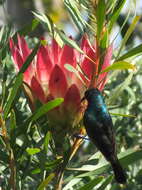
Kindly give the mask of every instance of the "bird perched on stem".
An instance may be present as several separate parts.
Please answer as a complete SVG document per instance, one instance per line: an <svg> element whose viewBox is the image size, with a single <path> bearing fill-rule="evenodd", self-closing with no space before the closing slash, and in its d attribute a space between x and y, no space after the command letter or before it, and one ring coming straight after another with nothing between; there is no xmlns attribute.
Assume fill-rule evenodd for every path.
<svg viewBox="0 0 142 190"><path fill-rule="evenodd" d="M104 156L108 162L110 162L111 165L114 172L115 178L118 183L125 184L126 182L126 176L124 171L117 157L115 141L113 129L113 125L111 117L108 111L102 95L100 91L96 88L93 88L86 91L82 101L86 99L88 101L88 105L85 111L83 119L84 125L86 129L86 131L88 135L92 141L101 152Z"/></svg>

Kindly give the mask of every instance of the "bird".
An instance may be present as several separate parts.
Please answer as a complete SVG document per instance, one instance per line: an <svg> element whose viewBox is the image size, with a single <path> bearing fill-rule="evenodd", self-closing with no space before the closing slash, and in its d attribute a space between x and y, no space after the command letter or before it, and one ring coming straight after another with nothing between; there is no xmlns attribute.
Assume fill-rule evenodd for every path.
<svg viewBox="0 0 142 190"><path fill-rule="evenodd" d="M115 138L112 119L109 113L102 94L97 88L91 88L87 90L86 91L83 98L82 97L82 101L86 99L88 103L84 113L83 119L83 123L85 127L86 131L87 134L90 139L95 145L103 155L107 161L111 164L114 174L116 181L121 184L125 184L126 182L126 174L123 169L119 161L117 156Z"/></svg>

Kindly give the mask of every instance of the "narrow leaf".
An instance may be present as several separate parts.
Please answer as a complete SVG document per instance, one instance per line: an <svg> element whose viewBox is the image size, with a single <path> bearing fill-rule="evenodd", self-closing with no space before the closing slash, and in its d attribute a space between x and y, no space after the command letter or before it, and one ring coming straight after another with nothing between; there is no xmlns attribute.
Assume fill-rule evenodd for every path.
<svg viewBox="0 0 142 190"><path fill-rule="evenodd" d="M47 154L48 148L48 146L51 136L50 132L48 131L45 137L44 144L44 148Z"/></svg>
<svg viewBox="0 0 142 190"><path fill-rule="evenodd" d="M134 56L141 54L142 54L142 44L130 50L126 53L122 55L122 56L117 59L117 61L120 61L131 57Z"/></svg>
<svg viewBox="0 0 142 190"><path fill-rule="evenodd" d="M63 190L68 190L72 188L73 188L73 186L79 183L82 179L80 178L76 178L72 179L70 182L69 180L69 184L68 182L65 187L64 186Z"/></svg>
<svg viewBox="0 0 142 190"><path fill-rule="evenodd" d="M100 0L98 3L96 15L97 19L97 37L99 41L102 32L105 20L105 13L106 9L105 0Z"/></svg>
<svg viewBox="0 0 142 190"><path fill-rule="evenodd" d="M77 190L91 190L103 180L103 177L99 177L97 178L96 178L92 180L86 184L82 187Z"/></svg>
<svg viewBox="0 0 142 190"><path fill-rule="evenodd" d="M28 34L36 29L39 24L39 21L37 19L33 19L29 24L27 24L21 28L21 29L17 31L18 32L14 34L16 35L13 36L14 41L17 37L17 33L21 34L20 35L20 36L24 36L28 35Z"/></svg>
<svg viewBox="0 0 142 190"><path fill-rule="evenodd" d="M113 178L113 176L110 176L106 178L101 185L102 186L100 186L95 190L105 190L106 188L111 182Z"/></svg>
<svg viewBox="0 0 142 190"><path fill-rule="evenodd" d="M15 144L16 138L15 129L16 131L16 117L14 112L12 109L10 116L10 141L12 146L16 145Z"/></svg>
<svg viewBox="0 0 142 190"><path fill-rule="evenodd" d="M39 153L41 150L38 148L27 148L26 150L29 155L33 155Z"/></svg>
<svg viewBox="0 0 142 190"><path fill-rule="evenodd" d="M110 16L109 27L109 33L110 33L113 27L113 26L115 23L122 9L125 4L126 0L119 0L118 5L117 3L115 8L114 8L113 12Z"/></svg>
<svg viewBox="0 0 142 190"><path fill-rule="evenodd" d="M61 38L65 44L66 44L74 48L81 53L84 54L83 50L80 49L80 48L75 41L66 36L62 31L58 30L57 31L58 33Z"/></svg>
<svg viewBox="0 0 142 190"><path fill-rule="evenodd" d="M135 17L132 22L132 23L128 29L123 39L119 50L118 53L117 57L119 57L119 56L121 52L121 51L125 45L130 36L134 30L136 26L136 25L138 22L140 18L140 16L135 16Z"/></svg>
<svg viewBox="0 0 142 190"><path fill-rule="evenodd" d="M50 182L55 176L55 175L56 174L52 173L43 181L42 182L39 186L37 190L44 190L45 186L46 188L47 186Z"/></svg>
<svg viewBox="0 0 142 190"><path fill-rule="evenodd" d="M126 151L119 154L118 153L118 157L123 167L127 167L128 165L132 164L141 159L142 155L142 149L138 150L133 149L130 149L126 150ZM92 171L86 172L75 177L81 178L84 177L97 175L100 174L106 170L111 165L106 161L105 160L103 161L97 165L96 166L94 170ZM78 168L77 171L79 171Z"/></svg>
<svg viewBox="0 0 142 190"><path fill-rule="evenodd" d="M111 95L108 100L109 101L107 101L109 105L111 102L111 106L113 104L115 100L119 97L123 90L129 85L131 80L132 80L133 75L132 71L127 78L126 78L124 82L119 85L112 91Z"/></svg>
<svg viewBox="0 0 142 190"><path fill-rule="evenodd" d="M64 0L64 3L74 22L78 29L81 34L85 33L84 32L85 26L86 28L85 23L81 16L80 12L77 7L74 1L66 0Z"/></svg>
<svg viewBox="0 0 142 190"><path fill-rule="evenodd" d="M85 85L85 84L80 75L79 74L79 73L73 66L69 64L65 64L64 66L68 71L72 72L76 75L78 79L80 79L83 84Z"/></svg>
<svg viewBox="0 0 142 190"><path fill-rule="evenodd" d="M45 114L49 111L58 106L63 102L63 98L57 98L54 100L50 101L42 106L35 112L33 114L30 118L30 121L35 121L39 118Z"/></svg>
<svg viewBox="0 0 142 190"><path fill-rule="evenodd" d="M34 58L37 53L38 49L40 45L40 43L38 43L33 50L30 55L29 55L24 63L21 68L19 72L20 73L24 73Z"/></svg>
<svg viewBox="0 0 142 190"><path fill-rule="evenodd" d="M50 17L48 15L46 16L45 14L32 12L34 15L41 23L42 24L47 28L50 33L56 40L61 47L63 46L63 42L56 30L55 31L56 26L52 21Z"/></svg>
<svg viewBox="0 0 142 190"><path fill-rule="evenodd" d="M108 112L112 115L117 116L127 117L134 118L137 116L133 115L128 114L130 115L126 114L114 113Z"/></svg>
<svg viewBox="0 0 142 190"><path fill-rule="evenodd" d="M23 78L23 74L21 73L19 73L16 78L15 82L12 88L6 104L4 108L4 119L6 119L9 112L11 108L11 106L17 94L18 90L19 90L21 85L22 85Z"/></svg>
<svg viewBox="0 0 142 190"><path fill-rule="evenodd" d="M85 57L92 62L95 63L95 61L90 58L90 57L86 55L82 49L80 48L76 42L65 35L62 31L58 30L57 31L58 33L61 38L65 44L66 44L74 48L79 52L82 54L84 54Z"/></svg>
<svg viewBox="0 0 142 190"><path fill-rule="evenodd" d="M128 62L124 61L120 61L116 62L109 66L107 68L102 71L101 71L100 75L101 74L105 72L108 72L114 70L121 70L130 69L135 70L136 68L136 67Z"/></svg>

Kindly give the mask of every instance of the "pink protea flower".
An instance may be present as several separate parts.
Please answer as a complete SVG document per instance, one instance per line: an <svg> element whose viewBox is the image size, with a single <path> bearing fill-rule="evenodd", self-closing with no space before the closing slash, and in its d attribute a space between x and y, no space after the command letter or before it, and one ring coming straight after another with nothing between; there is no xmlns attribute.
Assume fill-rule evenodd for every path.
<svg viewBox="0 0 142 190"><path fill-rule="evenodd" d="M99 57L98 48L96 44L92 46L86 36L84 36L81 44L81 48L84 52L84 55L80 54L73 48L67 45L62 48L58 45L56 41L53 39L50 45L41 45L39 49L36 57L25 72L24 75L24 82L29 86L30 90L26 90L26 94L32 99L32 105L37 98L43 104L55 98L60 97L64 97L64 103L49 113L49 119L53 125L58 125L57 130L58 134L61 130L63 136L77 124L78 120L76 117L81 111L81 97L86 89L85 86L88 88L91 87L96 87L102 90L106 82L107 73L99 74ZM24 63L26 59L31 52L24 38L18 35L18 43L15 45L11 37L10 42L10 48L16 69L18 71ZM106 68L110 63L112 52L112 45L106 51L104 56L104 60L102 65L100 71ZM82 80L82 81L72 72L66 69L65 64L69 64L75 69L76 69Z"/></svg>

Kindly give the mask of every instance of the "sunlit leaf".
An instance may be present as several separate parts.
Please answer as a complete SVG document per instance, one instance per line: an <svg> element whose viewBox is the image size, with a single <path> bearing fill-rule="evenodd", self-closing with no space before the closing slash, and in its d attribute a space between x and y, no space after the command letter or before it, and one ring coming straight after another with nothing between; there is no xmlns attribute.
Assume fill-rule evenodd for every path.
<svg viewBox="0 0 142 190"><path fill-rule="evenodd" d="M130 149L126 150L126 151L119 154L118 153L118 157L121 163L124 168L131 164L132 164L141 159L142 155L142 151L141 149L137 150L133 149ZM94 169L93 171L85 172L84 173L77 176L76 177L80 178L84 177L97 175L100 174L106 170L111 165L105 160L103 160L98 164L94 166L93 165L91 166L95 168ZM83 169L79 168L70 168L70 170L79 171L83 171ZM85 169L84 171L86 171Z"/></svg>
<svg viewBox="0 0 142 190"><path fill-rule="evenodd" d="M117 57L119 57L119 56L121 52L121 51L125 45L130 36L134 30L136 26L136 25L138 22L140 18L140 16L135 16L135 17L132 22L125 35L123 39L119 50L118 53Z"/></svg>
<svg viewBox="0 0 142 190"><path fill-rule="evenodd" d="M76 190L91 190L103 180L103 177L101 176L99 177L98 177L92 180L86 184L82 187Z"/></svg>
<svg viewBox="0 0 142 190"><path fill-rule="evenodd" d="M116 62L109 66L105 69L103 71L102 70L100 74L106 72L108 72L114 70L121 70L130 69L135 70L136 69L135 65L132 64L128 62L124 61L120 61Z"/></svg>
<svg viewBox="0 0 142 190"><path fill-rule="evenodd" d="M29 155L33 155L39 153L41 150L38 148L27 148L26 150Z"/></svg>
<svg viewBox="0 0 142 190"><path fill-rule="evenodd" d="M48 131L45 137L44 144L44 148L47 154L48 148L48 146L51 136L50 132Z"/></svg>
<svg viewBox="0 0 142 190"><path fill-rule="evenodd" d="M98 2L97 10L96 14L97 20L97 37L99 41L100 39L101 33L102 33L105 20L105 15L106 7L105 0L102 0Z"/></svg>
<svg viewBox="0 0 142 190"><path fill-rule="evenodd" d="M111 182L113 178L113 176L111 176L107 177L107 178L103 180L102 184L97 188L95 189L98 190L105 190L106 188Z"/></svg>
<svg viewBox="0 0 142 190"><path fill-rule="evenodd" d="M34 174L38 174L42 171L41 170L40 168L37 168L31 171L33 172L30 173Z"/></svg>
<svg viewBox="0 0 142 190"><path fill-rule="evenodd" d="M122 9L125 4L126 0L120 0L114 9L112 14L110 15L109 26L109 32L112 30L113 26L117 19Z"/></svg>
<svg viewBox="0 0 142 190"><path fill-rule="evenodd" d="M75 3L75 1L71 0L73 1L68 0L64 0L64 3L70 14L75 24L78 28L79 32L81 32L83 35L84 31L84 30L86 26L84 21L81 16L80 12L77 7Z"/></svg>
<svg viewBox="0 0 142 190"><path fill-rule="evenodd" d="M84 54L83 50L80 49L80 48L75 41L66 36L62 31L58 30L57 31L58 33L61 38L65 44L66 44L74 48L81 53Z"/></svg>
<svg viewBox="0 0 142 190"><path fill-rule="evenodd" d="M57 98L54 100L52 100L42 106L36 111L34 112L30 119L30 121L35 121L42 116L52 109L58 106L63 102L63 98Z"/></svg>
<svg viewBox="0 0 142 190"><path fill-rule="evenodd" d="M74 178L70 181L68 181L70 182L66 184L66 185L63 189L63 190L67 190L71 188L73 188L73 186L79 183L82 179L80 178Z"/></svg>
<svg viewBox="0 0 142 190"><path fill-rule="evenodd" d="M50 33L56 40L61 47L63 46L63 42L59 35L55 29L56 29L56 25L54 24L49 16L42 13L37 13L33 12L34 16L38 19L39 19L40 22L47 28Z"/></svg>
<svg viewBox="0 0 142 190"><path fill-rule="evenodd" d="M137 116L133 115L128 114L130 115L126 114L114 113L108 112L112 115L117 116L127 117L134 118Z"/></svg>
<svg viewBox="0 0 142 190"><path fill-rule="evenodd" d="M130 50L129 51L118 58L117 61L119 61L129 58L133 56L136 56L142 54L142 44Z"/></svg>

